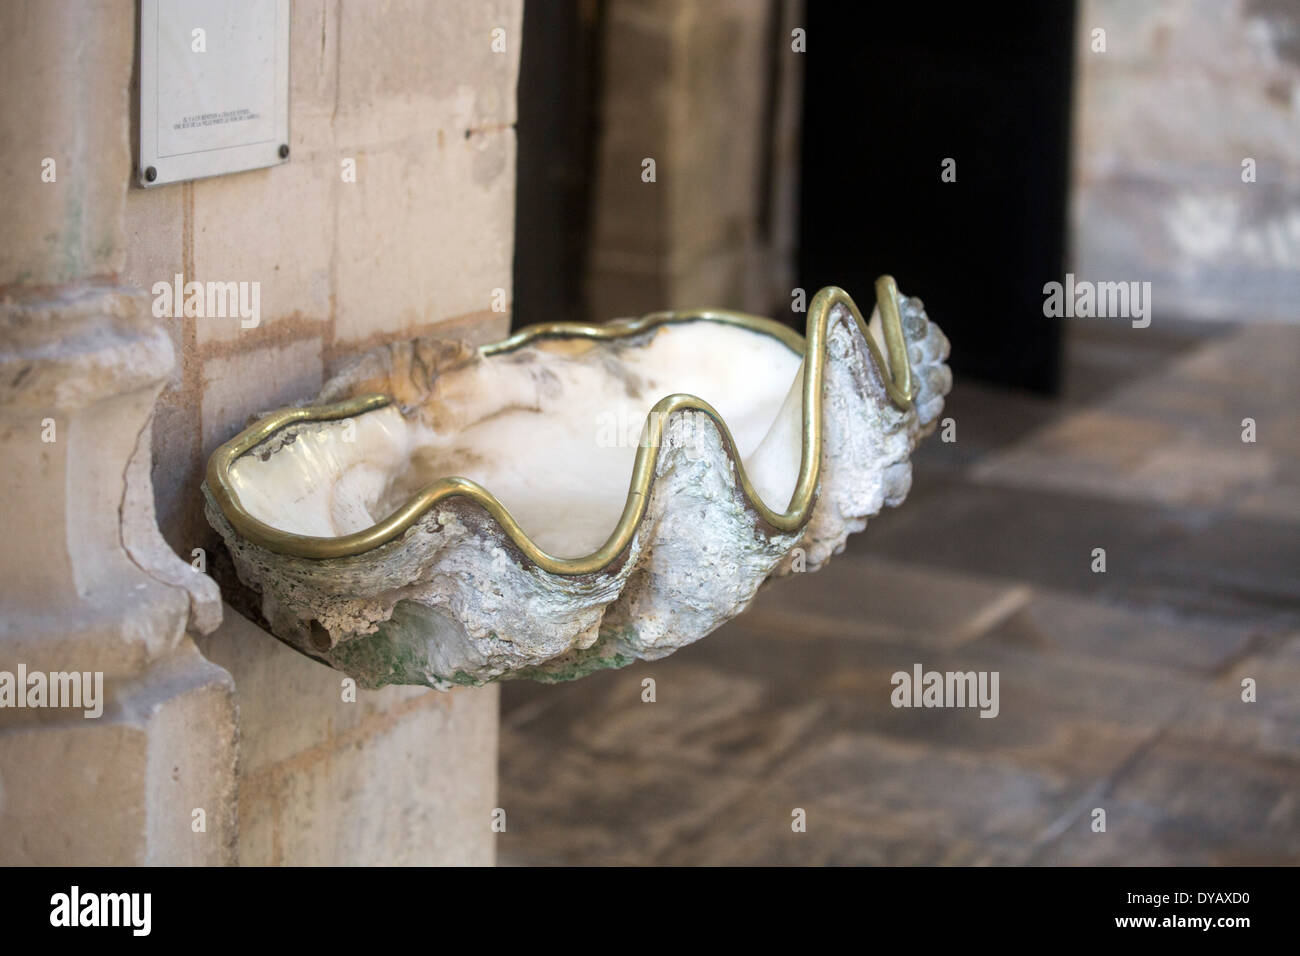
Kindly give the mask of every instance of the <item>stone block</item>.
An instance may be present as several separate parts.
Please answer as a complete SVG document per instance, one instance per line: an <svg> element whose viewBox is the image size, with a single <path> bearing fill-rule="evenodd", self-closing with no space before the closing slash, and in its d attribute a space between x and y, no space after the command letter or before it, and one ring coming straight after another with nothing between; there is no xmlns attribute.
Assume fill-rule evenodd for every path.
<svg viewBox="0 0 1300 956"><path fill-rule="evenodd" d="M203 367L201 416L204 460L221 443L234 436L248 424L248 419L315 396L319 392L323 375L319 340L308 339L283 345L256 349L248 352L212 356L205 361ZM195 503L199 503L199 494L196 486L192 491Z"/></svg>
<svg viewBox="0 0 1300 956"><path fill-rule="evenodd" d="M245 865L490 864L495 850L490 815L496 804L497 688L459 689L447 694L421 688L392 687L379 691L355 690L354 700L345 700L343 675L292 650L228 607L221 628L199 643L206 655L233 674L240 701L241 746L239 804L240 862Z"/></svg>
<svg viewBox="0 0 1300 956"><path fill-rule="evenodd" d="M497 687L443 694L433 691L376 721L274 769L268 789L259 781L248 781L249 801L257 802L269 788L279 813L273 849L280 854L278 862L293 865L492 865L498 836L491 830L496 805ZM260 861L266 848L241 841L241 860Z"/></svg>
<svg viewBox="0 0 1300 956"><path fill-rule="evenodd" d="M342 344L373 343L467 314L490 312L496 290L501 289L507 309L510 298L513 240L515 139L511 128L464 136L412 135L359 157L357 182L340 187L335 340Z"/></svg>
<svg viewBox="0 0 1300 956"><path fill-rule="evenodd" d="M74 711L5 711L0 728L0 774L4 775L0 814L0 831L15 837L0 844L0 865L206 865L234 863L234 806L237 721L230 676L198 655L191 645L130 681L105 683L107 702L101 718L86 718ZM204 832L196 831L195 808L205 809Z"/></svg>
<svg viewBox="0 0 1300 956"><path fill-rule="evenodd" d="M407 137L442 130L449 140L467 130L511 127L516 119L514 90L517 83L523 0L489 0L468 5L451 0L400 0L383 5L351 4L340 7L340 41L338 66L338 110L341 146L369 149ZM504 30L502 52L493 51L494 30Z"/></svg>
<svg viewBox="0 0 1300 956"><path fill-rule="evenodd" d="M297 321L292 334L310 334L313 326L329 318L332 309L330 272L334 234L334 204L339 182L339 166L329 150L312 161L294 159L283 166L197 181L194 185L192 275L186 274L186 281L259 283L260 325L247 329L239 316L192 319L199 348L215 342L238 342L272 330L283 320Z"/></svg>

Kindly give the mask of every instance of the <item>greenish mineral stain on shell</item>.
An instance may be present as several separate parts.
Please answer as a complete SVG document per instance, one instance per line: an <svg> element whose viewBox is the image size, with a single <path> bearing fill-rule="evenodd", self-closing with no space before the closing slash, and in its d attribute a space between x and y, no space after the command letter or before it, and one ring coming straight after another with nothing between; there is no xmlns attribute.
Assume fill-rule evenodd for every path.
<svg viewBox="0 0 1300 956"><path fill-rule="evenodd" d="M375 633L349 639L339 643L322 656L334 667L354 676L362 688L375 689L392 684L411 684L443 689L452 686L481 686L485 684L460 669L448 677L432 671L429 649L437 640L440 633L450 632L457 625L436 610L412 601L403 600L396 604L391 618L379 625ZM621 668L636 662L636 657L620 649L637 644L635 628L625 627L616 630L602 630L596 641L588 648L568 652L541 666L525 668L502 678L507 679L530 679L546 683L557 683L578 679L600 670Z"/></svg>
<svg viewBox="0 0 1300 956"><path fill-rule="evenodd" d="M544 683L557 683L575 680L604 669L618 669L636 662L636 658L616 649L634 641L634 631L630 628L624 628L617 631L602 629L597 640L588 648L569 652L541 665L522 669L511 677L522 679L530 679Z"/></svg>
<svg viewBox="0 0 1300 956"><path fill-rule="evenodd" d="M335 645L325 656L332 666L356 677L360 685L374 690L390 684L412 684L443 689L451 683L475 687L478 683L461 672L448 679L432 672L429 654L430 636L454 626L435 611L417 603L403 600L394 605L391 618L379 625L375 633L347 640Z"/></svg>

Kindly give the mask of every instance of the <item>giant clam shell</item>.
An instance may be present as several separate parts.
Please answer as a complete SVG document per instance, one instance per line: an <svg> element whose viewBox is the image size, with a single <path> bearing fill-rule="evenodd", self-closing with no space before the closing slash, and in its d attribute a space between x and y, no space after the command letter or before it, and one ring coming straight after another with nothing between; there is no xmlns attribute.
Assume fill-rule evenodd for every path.
<svg viewBox="0 0 1300 956"><path fill-rule="evenodd" d="M367 354L326 385L315 403L270 414L213 453L204 487L209 521L222 534L242 582L260 595L260 614L276 636L371 688L389 684L476 685L510 676L556 681L667 654L704 636L744 609L767 578L819 567L884 506L901 504L911 484L910 452L935 425L950 384L947 341L916 299L900 298L891 278L877 282L879 307L868 325L842 289L824 288L810 304L807 339L770 320L720 310L662 313L602 325L539 325L481 349L429 338L393 343Z"/></svg>

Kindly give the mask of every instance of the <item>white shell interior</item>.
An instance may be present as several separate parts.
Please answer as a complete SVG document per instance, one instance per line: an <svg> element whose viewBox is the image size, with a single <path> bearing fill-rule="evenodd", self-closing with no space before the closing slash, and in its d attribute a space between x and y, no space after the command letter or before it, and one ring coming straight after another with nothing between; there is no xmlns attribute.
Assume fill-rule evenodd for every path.
<svg viewBox="0 0 1300 956"><path fill-rule="evenodd" d="M338 536L362 530L384 518L428 482L453 475L472 479L497 497L537 545L556 557L580 557L597 550L614 529L626 503L634 461L647 415L660 398L683 392L710 402L730 428L755 489L771 509L785 511L800 467L802 432L801 357L776 338L745 328L706 320L665 325L633 341L540 340L515 351L483 359L439 379L428 409L406 417L394 404L347 421L316 423L298 429L297 437L263 457L261 448L240 458L230 469L230 481L249 514L281 530L312 536Z"/></svg>

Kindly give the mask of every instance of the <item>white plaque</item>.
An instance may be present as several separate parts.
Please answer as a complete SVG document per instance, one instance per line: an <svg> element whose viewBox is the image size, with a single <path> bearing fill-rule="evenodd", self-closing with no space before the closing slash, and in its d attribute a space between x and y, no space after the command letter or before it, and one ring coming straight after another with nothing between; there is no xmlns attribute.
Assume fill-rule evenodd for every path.
<svg viewBox="0 0 1300 956"><path fill-rule="evenodd" d="M276 165L289 159L289 0L142 0L140 20L140 159L137 176L144 187Z"/></svg>

